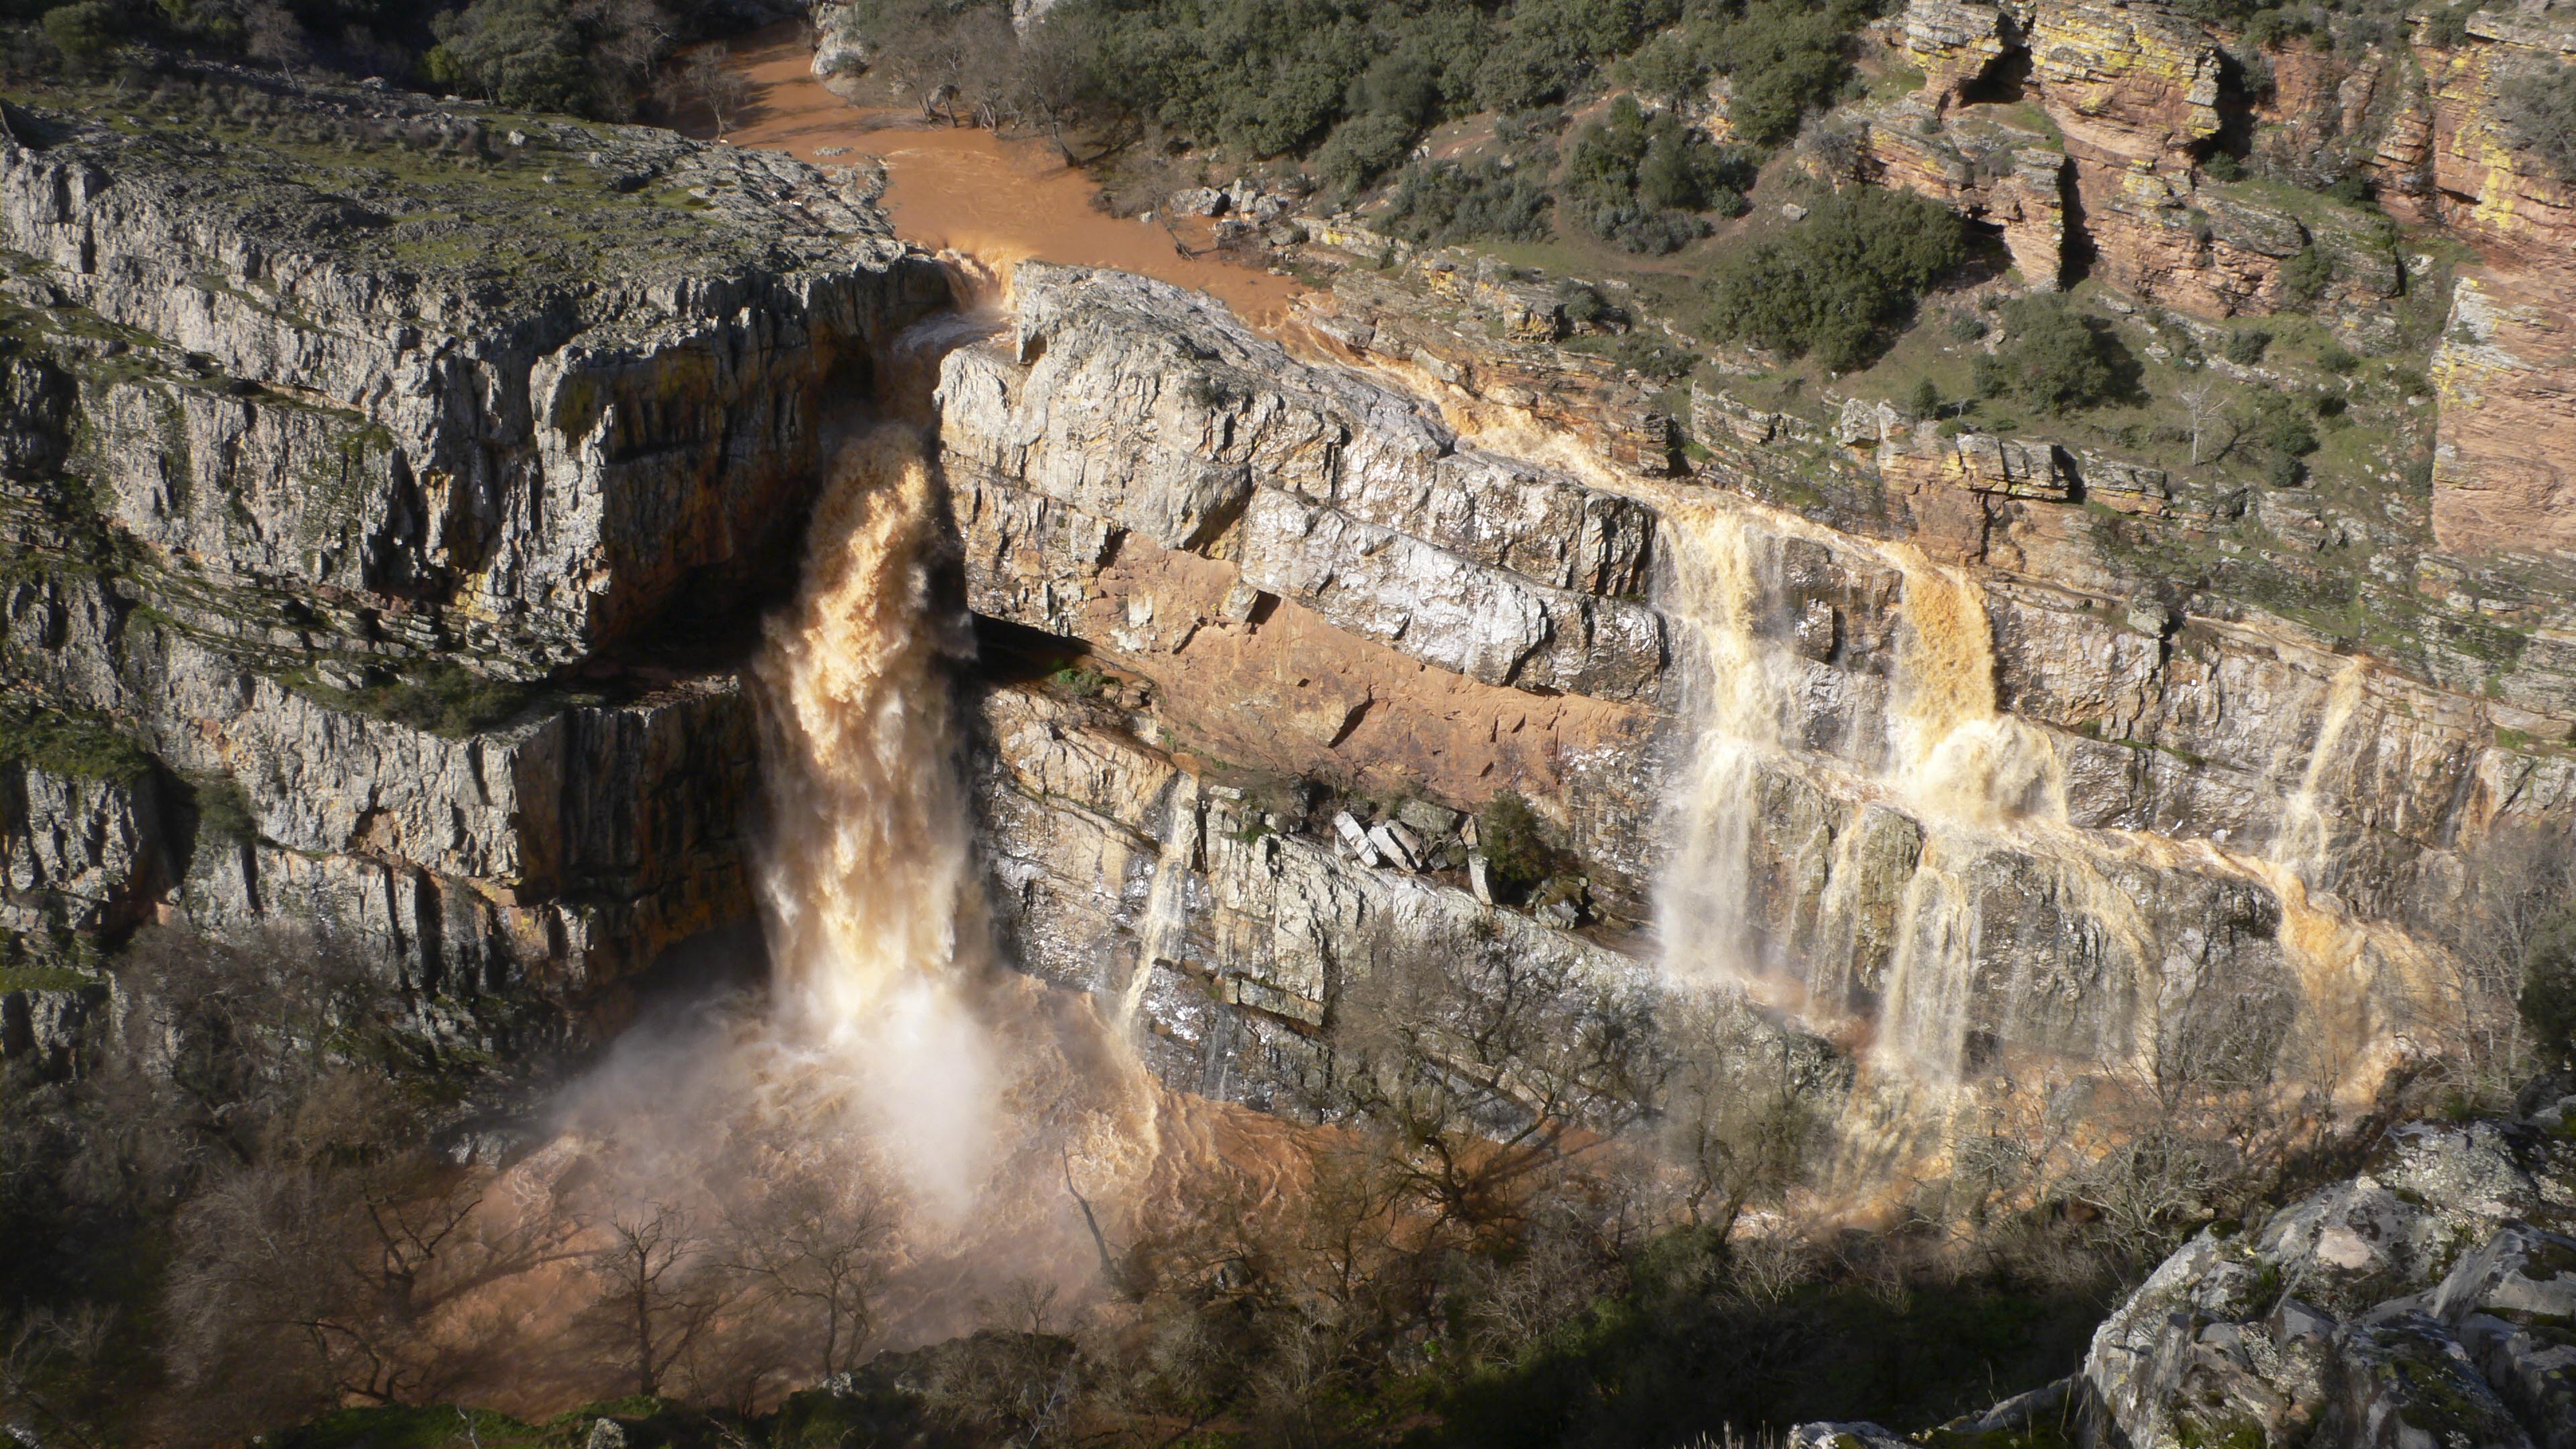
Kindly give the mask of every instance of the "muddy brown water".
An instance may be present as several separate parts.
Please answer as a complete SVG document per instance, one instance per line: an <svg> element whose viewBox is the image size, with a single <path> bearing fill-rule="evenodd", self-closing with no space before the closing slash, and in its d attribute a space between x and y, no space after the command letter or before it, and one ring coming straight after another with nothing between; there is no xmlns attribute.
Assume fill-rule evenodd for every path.
<svg viewBox="0 0 2576 1449"><path fill-rule="evenodd" d="M1113 217L1092 207L1096 186L1043 138L1007 139L982 129L926 122L914 111L857 107L830 92L811 72L811 55L796 24L764 29L734 46L730 63L754 85L753 99L729 138L733 143L779 150L819 164L848 163L854 156L824 156L825 147L878 156L887 164L888 184L883 200L899 236L933 251L956 250L997 268L1029 259L1127 270L1213 294L1250 323L1276 325L1302 287L1290 278L1212 255L1184 255L1159 217L1151 222ZM1192 217L1181 222L1181 241L1198 250L1210 242L1209 223ZM684 128L707 135L704 124Z"/></svg>

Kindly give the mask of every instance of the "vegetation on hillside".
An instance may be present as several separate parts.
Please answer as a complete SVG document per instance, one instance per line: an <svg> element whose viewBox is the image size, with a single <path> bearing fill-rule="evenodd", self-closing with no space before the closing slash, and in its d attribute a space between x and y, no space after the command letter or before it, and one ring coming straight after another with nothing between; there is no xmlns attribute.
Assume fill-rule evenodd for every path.
<svg viewBox="0 0 2576 1449"><path fill-rule="evenodd" d="M1911 193L1854 187L1822 200L1803 221L1777 237L1726 251L1718 257L1709 275L1707 325L1717 336L1741 339L1791 356L1810 355L1829 370L1844 370L1865 362L1910 315L1924 290L1967 258L1963 227L1948 209Z"/></svg>

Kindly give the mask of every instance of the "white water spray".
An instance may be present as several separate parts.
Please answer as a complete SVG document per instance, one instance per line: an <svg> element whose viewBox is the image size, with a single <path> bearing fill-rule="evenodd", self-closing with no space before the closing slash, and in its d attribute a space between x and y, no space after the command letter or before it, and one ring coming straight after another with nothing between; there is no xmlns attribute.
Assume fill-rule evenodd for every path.
<svg viewBox="0 0 2576 1449"><path fill-rule="evenodd" d="M783 1023L812 1049L846 1063L880 1135L926 1199L955 1211L971 1203L986 1165L994 1080L986 1039L967 994L994 959L972 869L970 819L959 773L948 670L966 646L959 621L943 619L934 596L942 549L938 500L918 443L899 429L882 429L849 446L828 482L812 526L804 580L795 606L771 621L759 669L772 825L758 875Z"/></svg>

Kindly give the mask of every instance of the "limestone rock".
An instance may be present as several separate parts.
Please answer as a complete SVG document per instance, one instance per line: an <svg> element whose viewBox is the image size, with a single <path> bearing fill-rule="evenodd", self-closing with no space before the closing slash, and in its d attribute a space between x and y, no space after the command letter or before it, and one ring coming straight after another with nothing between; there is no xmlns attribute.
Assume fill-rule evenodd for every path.
<svg viewBox="0 0 2576 1449"><path fill-rule="evenodd" d="M2554 1322L2576 1302L2576 1244L2560 1234L2576 1217L2576 1147L2529 1124L2484 1122L2464 1127L2401 1127L2368 1171L2290 1206L2255 1232L2205 1232L2171 1256L2096 1333L2083 1372L2099 1438L2141 1446L2176 1446L2243 1431L2334 1446L2403 1442L2401 1424L2468 1443L2561 1445L2568 1441L2568 1368L2576 1353L2518 1325Z"/></svg>
<svg viewBox="0 0 2576 1449"><path fill-rule="evenodd" d="M42 708L93 717L151 765L124 794L25 770L10 774L5 855L26 907L66 931L121 931L163 903L212 929L310 913L344 928L417 987L466 999L494 990L569 1001L647 963L666 944L749 911L740 815L756 792L750 714L729 677L626 679L594 693L548 677L654 625L675 605L757 598L793 545L818 466L825 411L870 350L945 297L945 284L823 172L769 152L685 142L662 131L531 122L507 139L420 96L313 86L299 122L341 136L346 163L202 137L148 113L113 128L75 116L18 112L0 146L0 260L20 298L0 379L0 657ZM153 780L239 801L241 836L165 830ZM542 207L487 173L525 167L556 178ZM480 164L425 160L433 143Z"/></svg>

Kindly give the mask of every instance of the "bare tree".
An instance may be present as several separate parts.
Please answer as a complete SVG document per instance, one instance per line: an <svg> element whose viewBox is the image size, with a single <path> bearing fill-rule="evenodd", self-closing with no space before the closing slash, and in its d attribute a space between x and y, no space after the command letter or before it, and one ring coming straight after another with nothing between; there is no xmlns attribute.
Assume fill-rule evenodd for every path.
<svg viewBox="0 0 2576 1449"><path fill-rule="evenodd" d="M1642 1112L1653 1072L1650 1000L1630 983L1589 979L1566 959L1541 956L1489 934L1447 951L1381 946L1379 966L1339 1002L1330 1108L1373 1125L1407 1191L1442 1220L1473 1232L1517 1221L1524 1192L1543 1169L1611 1135Z"/></svg>
<svg viewBox="0 0 2576 1449"><path fill-rule="evenodd" d="M730 68L728 50L722 44L701 47L691 54L682 75L685 93L708 107L719 140L725 137L753 98L754 88L748 78Z"/></svg>
<svg viewBox="0 0 2576 1449"><path fill-rule="evenodd" d="M1068 167L1078 164L1064 131L1094 97L1092 72L1083 52L1077 17L1058 14L1019 38L1007 87L1011 109L1044 130Z"/></svg>
<svg viewBox="0 0 2576 1449"><path fill-rule="evenodd" d="M874 1327L874 1300L884 1283L897 1220L892 1205L866 1180L832 1177L807 1167L770 1184L754 1201L726 1210L721 1248L727 1266L748 1283L759 1300L808 1316L818 1378L827 1378L856 1366Z"/></svg>
<svg viewBox="0 0 2576 1449"><path fill-rule="evenodd" d="M2224 395L2216 380L2204 375L2175 394L2185 407L2189 419L2191 432L2191 465L2196 468L2203 464L2207 435L2212 426L2224 417L2223 405ZM2235 434L2231 431L2227 446L2232 446ZM2218 452L2222 456L2226 448L2222 447Z"/></svg>
<svg viewBox="0 0 2576 1449"><path fill-rule="evenodd" d="M2490 1105L2509 1095L2536 1065L2529 1025L2522 1007L2530 975L2576 897L2576 840L2563 825L2533 821L2504 824L2492 829L2464 861L2466 882L2456 935L2447 954L2448 1031L2458 1037L2462 1059L2455 1073L2464 1099Z"/></svg>
<svg viewBox="0 0 2576 1449"><path fill-rule="evenodd" d="M92 1303L63 1311L39 1307L0 1327L0 1421L1 1431L26 1443L101 1449L112 1442L112 1389L100 1369L113 1341L117 1315Z"/></svg>
<svg viewBox="0 0 2576 1449"><path fill-rule="evenodd" d="M273 63L290 86L297 86L296 67L309 59L310 51L304 26L294 13L280 4L256 2L243 11L245 50L253 59Z"/></svg>
<svg viewBox="0 0 2576 1449"><path fill-rule="evenodd" d="M614 114L631 114L637 100L649 92L657 65L669 54L675 37L673 18L657 0L583 0L573 10L584 31L597 37L590 50L605 72L599 90Z"/></svg>
<svg viewBox="0 0 2576 1449"><path fill-rule="evenodd" d="M691 1349L723 1303L706 1271L707 1241L688 1212L659 1202L610 1220L610 1243L594 1255L591 1264L601 1289L586 1318L590 1329L632 1373L638 1396L656 1397L668 1370Z"/></svg>
<svg viewBox="0 0 2576 1449"><path fill-rule="evenodd" d="M1724 1243L1747 1208L1779 1199L1803 1180L1826 1129L1814 1101L1835 1086L1824 1079L1828 1061L1809 1044L1767 1025L1736 998L1695 993L1667 1002L1662 1023L1662 1050L1674 1066L1661 1094L1664 1137L1685 1174L1682 1205L1688 1221Z"/></svg>

